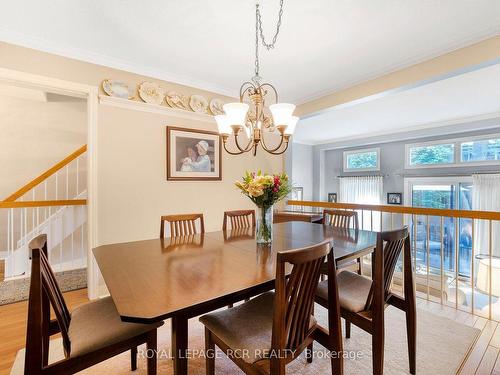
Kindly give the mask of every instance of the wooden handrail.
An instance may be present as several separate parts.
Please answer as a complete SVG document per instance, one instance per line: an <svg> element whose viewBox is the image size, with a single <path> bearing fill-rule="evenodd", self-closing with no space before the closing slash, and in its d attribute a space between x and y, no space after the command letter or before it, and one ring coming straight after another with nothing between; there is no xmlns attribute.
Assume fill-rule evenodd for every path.
<svg viewBox="0 0 500 375"><path fill-rule="evenodd" d="M87 199L76 199L74 200L58 200L36 201L22 201L0 202L0 209L5 208L29 208L43 207L64 206L87 205Z"/></svg>
<svg viewBox="0 0 500 375"><path fill-rule="evenodd" d="M326 208L334 208L358 210L377 211L381 212L405 214L443 217L464 218L490 220L500 220L500 212L488 211L475 211L448 209L427 208L393 205L373 205L365 204L339 203L312 201L308 201L288 200L287 205Z"/></svg>
<svg viewBox="0 0 500 375"><path fill-rule="evenodd" d="M87 151L87 145L84 145L65 158L43 173L25 185L5 199L3 202L11 202L15 201L26 193L45 180L74 160L85 152Z"/></svg>

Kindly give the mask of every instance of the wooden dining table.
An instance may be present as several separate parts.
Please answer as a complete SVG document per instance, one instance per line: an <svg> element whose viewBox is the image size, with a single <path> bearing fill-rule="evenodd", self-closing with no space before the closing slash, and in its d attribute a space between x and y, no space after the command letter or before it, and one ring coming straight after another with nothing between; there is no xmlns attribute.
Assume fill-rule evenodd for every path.
<svg viewBox="0 0 500 375"><path fill-rule="evenodd" d="M274 290L276 253L318 244L326 240L331 240L336 261L344 261L370 254L376 246L376 232L348 229L348 230L304 222L288 222L273 225L273 240L271 245L256 245L254 228L210 232L183 237L162 238L99 246L93 250L98 265L121 319L127 322L149 323L171 318L172 342L171 352L174 362L174 374L187 374L188 320L192 318L273 289Z"/></svg>

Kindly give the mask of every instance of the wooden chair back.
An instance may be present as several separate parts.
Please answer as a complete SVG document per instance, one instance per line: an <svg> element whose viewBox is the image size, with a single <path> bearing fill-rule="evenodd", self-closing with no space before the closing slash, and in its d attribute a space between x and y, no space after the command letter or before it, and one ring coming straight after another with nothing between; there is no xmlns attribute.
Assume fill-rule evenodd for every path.
<svg viewBox="0 0 500 375"><path fill-rule="evenodd" d="M169 215L161 216L160 234L160 238L163 238L165 234L165 222L168 222L170 226L170 237L186 236L195 234L197 233L196 224L196 220L200 219L200 233L205 233L204 226L204 221L203 214L182 214L178 215Z"/></svg>
<svg viewBox="0 0 500 375"><path fill-rule="evenodd" d="M331 245L328 240L318 245L277 254L276 285L276 293L274 307L272 338L272 349L282 354L285 350L289 349L293 351L303 349L305 341L311 333L310 318L313 312L314 300L320 274L320 269L331 249ZM290 263L292 267L290 275L286 278L286 263Z"/></svg>
<svg viewBox="0 0 500 375"><path fill-rule="evenodd" d="M330 225L335 227L346 228L346 229L351 228L351 224L354 229L358 229L359 225L358 216L356 211L340 210L333 209L331 210L325 209L323 212L323 223L326 225Z"/></svg>
<svg viewBox="0 0 500 375"><path fill-rule="evenodd" d="M252 228L256 226L255 210L236 210L232 211L225 211L224 214L222 230L228 230L228 220L231 224L231 229L246 228Z"/></svg>
<svg viewBox="0 0 500 375"><path fill-rule="evenodd" d="M29 248L32 262L31 269L31 279L29 296L27 332L25 362L25 373L39 373L41 368L48 365L49 341L50 336L55 331L60 331L62 338L64 350L66 358L70 355L71 345L68 333L71 317L63 296L47 258L47 235L41 234L32 240L29 244ZM50 306L53 309L56 319L52 321L50 319Z"/></svg>
<svg viewBox="0 0 500 375"><path fill-rule="evenodd" d="M391 282L398 260L403 249L408 256L410 253L410 239L407 226L400 229L391 231L381 232L377 233L377 244L374 255L375 259L374 264L374 270L372 286L367 304L367 309L370 309L374 303L374 300L377 300L379 307L385 305L388 296L390 296L390 290Z"/></svg>

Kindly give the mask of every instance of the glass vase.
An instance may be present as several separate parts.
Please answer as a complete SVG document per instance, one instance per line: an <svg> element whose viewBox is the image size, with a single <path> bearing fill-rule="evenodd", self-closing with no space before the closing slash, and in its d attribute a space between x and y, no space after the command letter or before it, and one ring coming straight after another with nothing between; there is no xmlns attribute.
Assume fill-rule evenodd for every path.
<svg viewBox="0 0 500 375"><path fill-rule="evenodd" d="M260 244L269 244L272 242L273 228L273 206L257 207L256 218L256 242Z"/></svg>

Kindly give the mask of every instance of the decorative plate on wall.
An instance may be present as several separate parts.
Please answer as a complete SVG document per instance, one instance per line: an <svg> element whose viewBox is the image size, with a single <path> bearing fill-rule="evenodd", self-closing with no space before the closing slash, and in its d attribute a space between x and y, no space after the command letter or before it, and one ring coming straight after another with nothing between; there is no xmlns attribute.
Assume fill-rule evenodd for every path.
<svg viewBox="0 0 500 375"><path fill-rule="evenodd" d="M221 100L217 98L215 98L210 101L210 105L209 106L210 110L213 115L219 115L224 114L224 112L223 108L224 102Z"/></svg>
<svg viewBox="0 0 500 375"><path fill-rule="evenodd" d="M173 108L177 108L186 110L190 110L189 105L189 99L185 96L176 92L172 91L168 92L165 98L168 105Z"/></svg>
<svg viewBox="0 0 500 375"><path fill-rule="evenodd" d="M208 106L208 102L206 98L200 95L192 95L189 103L190 107L194 112L203 113L207 113Z"/></svg>
<svg viewBox="0 0 500 375"><path fill-rule="evenodd" d="M163 102L165 95L165 89L161 88L157 83L151 82L143 82L139 87L139 95L142 100L147 103L159 105Z"/></svg>
<svg viewBox="0 0 500 375"><path fill-rule="evenodd" d="M102 87L105 93L110 96L115 97L127 99L132 99L134 95L133 93L126 83L119 81L112 80L108 79L104 79L102 83Z"/></svg>

